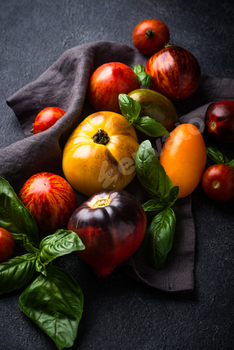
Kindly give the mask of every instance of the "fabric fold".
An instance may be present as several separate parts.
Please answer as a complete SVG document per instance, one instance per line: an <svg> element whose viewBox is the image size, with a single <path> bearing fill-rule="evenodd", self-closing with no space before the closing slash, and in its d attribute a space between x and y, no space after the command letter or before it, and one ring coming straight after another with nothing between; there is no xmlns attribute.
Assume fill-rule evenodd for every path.
<svg viewBox="0 0 234 350"><path fill-rule="evenodd" d="M103 41L98 41L77 46L66 51L39 77L14 93L7 100L8 106L12 108L25 134L25 138L0 150L0 175L10 182L17 194L23 184L31 175L43 171L49 171L63 176L61 161L64 144L72 131L84 118L95 111L88 101L87 90L90 76L95 69L102 64L109 62L123 62L133 69L136 64L146 65L149 57L122 43ZM124 272L139 282L164 291L190 291L194 289L195 239L194 221L191 206L191 197L179 200L173 205L177 218L176 232L173 247L162 269L156 271L147 264L144 253L144 243L136 253L121 265ZM188 100L175 103L180 123L195 122L204 126L204 115L209 104L215 100L233 97L234 85L232 80L214 78L203 75L198 90ZM62 108L66 113L54 126L42 133L34 135L30 132L36 116L42 109L50 106L56 106ZM150 197L136 178L125 188L131 193L142 203ZM78 205L88 198L75 191Z"/></svg>

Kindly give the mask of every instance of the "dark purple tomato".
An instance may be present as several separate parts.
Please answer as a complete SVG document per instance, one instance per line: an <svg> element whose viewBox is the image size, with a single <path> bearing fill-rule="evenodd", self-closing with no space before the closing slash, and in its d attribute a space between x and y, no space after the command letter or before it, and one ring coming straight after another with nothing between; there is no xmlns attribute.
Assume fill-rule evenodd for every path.
<svg viewBox="0 0 234 350"><path fill-rule="evenodd" d="M234 101L227 100L223 100L212 104L208 107L206 114L206 127L209 134L213 138L217 141L224 143L230 143L234 142Z"/></svg>
<svg viewBox="0 0 234 350"><path fill-rule="evenodd" d="M135 100L141 105L141 109L140 116L148 116L154 119L158 122L162 124L168 131L172 131L176 126L177 121L178 123L178 117L177 112L172 102L168 98L157 92L150 89L138 89L129 93L128 95Z"/></svg>
<svg viewBox="0 0 234 350"><path fill-rule="evenodd" d="M222 164L216 164L211 166L204 172L201 183L203 189L207 196L214 200L219 201L226 201L234 198L234 169L226 165Z"/></svg>
<svg viewBox="0 0 234 350"><path fill-rule="evenodd" d="M77 233L85 246L85 250L81 251L77 251L78 256L91 266L95 274L99 277L106 277L121 263L133 254L141 244L145 235L146 225L146 215L140 203L129 193L123 190L116 191L104 191L94 195L87 200L78 208L73 213L68 223L68 230L72 230Z"/></svg>

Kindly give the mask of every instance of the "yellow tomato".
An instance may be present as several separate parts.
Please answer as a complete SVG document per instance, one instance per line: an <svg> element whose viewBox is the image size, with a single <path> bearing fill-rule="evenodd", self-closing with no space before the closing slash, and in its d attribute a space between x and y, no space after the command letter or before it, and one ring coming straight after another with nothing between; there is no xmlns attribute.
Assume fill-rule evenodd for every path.
<svg viewBox="0 0 234 350"><path fill-rule="evenodd" d="M64 174L68 182L78 191L88 196L104 190L118 190L122 189L130 183L136 174L135 169L134 156L139 145L137 141L137 136L134 128L129 123L125 117L117 113L106 111L93 113L78 125L69 138L64 148L62 164Z"/></svg>
<svg viewBox="0 0 234 350"><path fill-rule="evenodd" d="M174 129L166 140L163 146L160 157L160 162L163 166L167 174L170 178L174 186L179 186L179 199L187 196L193 192L200 182L205 169L207 157L205 142L198 128L192 124L181 124Z"/></svg>

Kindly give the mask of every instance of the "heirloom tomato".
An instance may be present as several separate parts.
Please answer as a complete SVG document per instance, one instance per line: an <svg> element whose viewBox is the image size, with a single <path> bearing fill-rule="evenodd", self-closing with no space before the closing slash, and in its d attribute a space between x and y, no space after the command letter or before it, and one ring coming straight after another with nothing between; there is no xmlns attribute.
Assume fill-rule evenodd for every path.
<svg viewBox="0 0 234 350"><path fill-rule="evenodd" d="M85 195L90 196L105 189L118 190L122 189L130 183L135 175L135 169L134 156L139 145L137 141L137 136L134 128L127 120L124 116L113 112L105 111L93 113L80 123L70 136L64 147L62 163L64 175L70 184L77 190Z"/></svg>
<svg viewBox="0 0 234 350"><path fill-rule="evenodd" d="M148 55L152 55L160 50L164 48L165 44L169 43L170 37L170 33L168 28L165 23L159 20L155 19L146 19L137 24L133 31L132 38L133 43L136 48L141 52Z"/></svg>
<svg viewBox="0 0 234 350"><path fill-rule="evenodd" d="M141 205L132 194L122 190L117 191L103 191L94 195L81 205L72 215L68 223L68 229L77 233L79 237L85 245L85 251L77 251L78 256L91 266L95 274L99 277L106 277L121 263L133 254L141 244L145 235L146 225L146 215Z"/></svg>
<svg viewBox="0 0 234 350"><path fill-rule="evenodd" d="M206 120L206 127L209 134L214 140L225 143L234 143L234 101L227 100L223 100L212 104L208 107L205 118Z"/></svg>
<svg viewBox="0 0 234 350"><path fill-rule="evenodd" d="M121 92L127 94L131 91L135 89L140 88L140 83L137 76L132 69L128 66L122 63L118 62L111 62L102 65L95 70L91 76L89 83L88 92L89 99L96 111L112 111L120 114L120 110L118 100L118 96Z"/></svg>
<svg viewBox="0 0 234 350"><path fill-rule="evenodd" d="M58 119L60 119L65 113L66 112L57 107L47 107L40 111L36 117L33 126L33 133L36 134L44 131L48 129L56 123Z"/></svg>
<svg viewBox="0 0 234 350"><path fill-rule="evenodd" d="M181 124L174 129L163 145L160 157L160 162L171 180L174 186L179 186L179 198L185 197L192 193L199 184L205 169L207 157L205 142L198 128L192 124Z"/></svg>
<svg viewBox="0 0 234 350"><path fill-rule="evenodd" d="M184 100L193 94L197 89L200 82L201 72L199 64L196 58L188 51L183 48L176 46L168 46L151 56L146 65L145 72L151 75L151 83L150 88L164 95L171 100L174 101Z"/></svg>
<svg viewBox="0 0 234 350"><path fill-rule="evenodd" d="M177 112L174 106L170 100L166 97L161 94L149 89L138 89L129 93L128 95L139 103L141 107L140 117L144 116L148 116L154 119L162 124L168 131L172 131L175 127L178 121L178 117Z"/></svg>
<svg viewBox="0 0 234 350"><path fill-rule="evenodd" d="M69 219L72 213L77 207L76 199L74 191L68 182L60 176L49 172L41 172L30 177L24 184L19 193L19 198L35 219L38 225L41 235L53 234L57 230L66 228Z"/></svg>
<svg viewBox="0 0 234 350"><path fill-rule="evenodd" d="M11 258L13 254L15 247L15 242L13 237L11 233L5 229L4 228L0 228L0 263L5 261Z"/></svg>
<svg viewBox="0 0 234 350"><path fill-rule="evenodd" d="M203 189L207 196L214 200L219 201L226 201L234 198L234 169L233 169L227 165L221 164L216 164L211 166L204 172L201 183Z"/></svg>

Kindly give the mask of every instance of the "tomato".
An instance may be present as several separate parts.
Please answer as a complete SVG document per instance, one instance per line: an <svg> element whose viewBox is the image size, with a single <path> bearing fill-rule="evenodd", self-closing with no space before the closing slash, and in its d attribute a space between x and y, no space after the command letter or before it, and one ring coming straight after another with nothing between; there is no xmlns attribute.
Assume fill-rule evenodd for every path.
<svg viewBox="0 0 234 350"><path fill-rule="evenodd" d="M135 175L134 155L139 145L137 141L137 136L134 128L127 120L124 116L113 112L105 111L93 113L80 123L70 136L64 148L62 163L64 174L69 183L77 190L85 195L90 196L105 189L116 190L121 190L131 182Z"/></svg>
<svg viewBox="0 0 234 350"><path fill-rule="evenodd" d="M165 23L159 20L155 19L146 19L137 24L133 31L132 38L133 43L136 48L141 52L148 55L152 55L160 50L164 48L165 44L169 43L170 37L170 33L168 28Z"/></svg>
<svg viewBox="0 0 234 350"><path fill-rule="evenodd" d="M77 207L76 199L74 191L68 182L60 176L49 172L41 172L30 177L24 184L19 193L19 198L34 217L38 225L40 233L43 235L52 234L57 230L66 228L69 219L72 213Z"/></svg>
<svg viewBox="0 0 234 350"><path fill-rule="evenodd" d="M211 166L204 172L201 183L203 189L207 196L216 201L227 201L234 198L234 169L233 169L227 165L221 164L216 164Z"/></svg>
<svg viewBox="0 0 234 350"><path fill-rule="evenodd" d="M132 69L128 66L122 63L118 62L111 62L102 65L95 70L91 76L89 83L88 92L89 99L92 105L96 111L112 111L120 114L120 109L118 101L118 96L121 92L127 94L131 91L135 89L140 88L140 84L138 78Z"/></svg>
<svg viewBox="0 0 234 350"><path fill-rule="evenodd" d="M91 266L95 274L99 277L106 277L121 263L134 253L141 244L145 235L146 225L146 215L141 205L136 198L126 191L121 190L119 191L103 191L91 197L78 208L72 215L68 223L68 229L77 233L79 237L85 245L85 250L76 252L80 257Z"/></svg>
<svg viewBox="0 0 234 350"><path fill-rule="evenodd" d="M141 105L141 109L140 116L148 116L154 119L162 124L168 131L172 131L175 127L175 125L178 121L178 117L177 112L174 106L170 100L161 94L149 89L138 89L129 93L128 95L135 100Z"/></svg>
<svg viewBox="0 0 234 350"><path fill-rule="evenodd" d="M174 186L179 186L179 198L185 197L192 193L199 184L205 169L207 157L205 142L198 128L192 124L181 124L174 129L163 145L160 157L160 162L163 166L167 174L170 178Z"/></svg>
<svg viewBox="0 0 234 350"><path fill-rule="evenodd" d="M184 100L193 94L197 89L200 82L201 72L199 64L196 58L188 51L183 48L176 46L168 46L151 56L146 65L145 72L151 75L152 81L150 88L164 95L173 101Z"/></svg>
<svg viewBox="0 0 234 350"><path fill-rule="evenodd" d="M15 247L15 242L13 237L11 233L5 229L4 228L0 228L0 263L5 261L11 258L13 254Z"/></svg>
<svg viewBox="0 0 234 350"><path fill-rule="evenodd" d="M224 143L234 143L234 101L227 100L223 100L212 104L207 109L205 118L206 120L206 128L209 135L217 141Z"/></svg>
<svg viewBox="0 0 234 350"><path fill-rule="evenodd" d="M60 119L65 113L63 110L57 107L47 107L39 112L38 115L37 115L33 125L33 133L36 134L44 131L48 129L56 123L58 119Z"/></svg>

